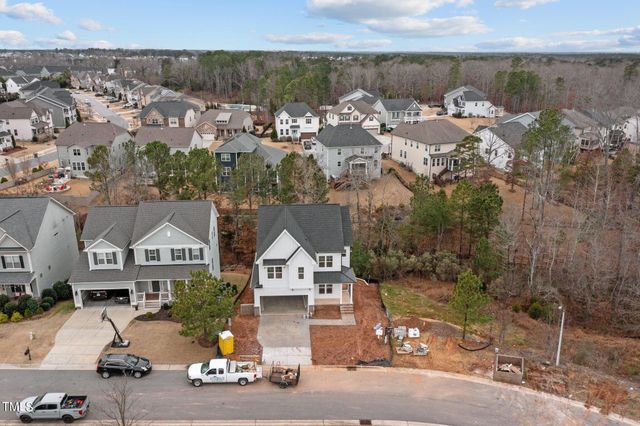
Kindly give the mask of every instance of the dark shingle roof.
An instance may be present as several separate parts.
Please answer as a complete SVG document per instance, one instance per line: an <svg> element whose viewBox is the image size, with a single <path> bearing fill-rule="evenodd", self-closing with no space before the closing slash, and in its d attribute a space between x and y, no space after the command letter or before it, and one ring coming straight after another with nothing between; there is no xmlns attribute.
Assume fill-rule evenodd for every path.
<svg viewBox="0 0 640 426"><path fill-rule="evenodd" d="M523 135L527 131L527 127L518 122L510 122L496 125L488 128L491 132L503 141L512 147L516 148L522 143Z"/></svg>
<svg viewBox="0 0 640 426"><path fill-rule="evenodd" d="M194 135L195 128L185 127L168 127L142 126L137 132L134 139L137 146L145 146L150 143L155 141L159 141L165 144L171 148L188 148L190 145Z"/></svg>
<svg viewBox="0 0 640 426"><path fill-rule="evenodd" d="M464 100L473 102L478 101L485 101L487 97L483 94L470 90L465 90L463 93Z"/></svg>
<svg viewBox="0 0 640 426"><path fill-rule="evenodd" d="M3 230L12 238L27 249L33 248L38 234L47 208L50 202L54 202L48 197L2 197L0 200L0 229Z"/></svg>
<svg viewBox="0 0 640 426"><path fill-rule="evenodd" d="M21 119L30 119L34 110L39 110L33 105L24 103L24 102L19 100L15 100L10 102L0 103L0 119L12 120Z"/></svg>
<svg viewBox="0 0 640 426"><path fill-rule="evenodd" d="M164 101L152 102L145 106L140 114L140 118L144 119L151 111L156 110L165 117L176 117L183 118L189 110L193 110L197 111L200 109L192 103L180 100L173 100L169 101Z"/></svg>
<svg viewBox="0 0 640 426"><path fill-rule="evenodd" d="M56 146L71 146L76 145L86 147L101 145L111 146L115 137L119 136L123 134L128 134L127 130L112 123L82 122L75 122L61 133L56 140Z"/></svg>
<svg viewBox="0 0 640 426"><path fill-rule="evenodd" d="M137 210L137 206L95 206L90 208L80 239L82 241L96 241L101 238L121 249L127 247L131 239L135 217Z"/></svg>
<svg viewBox="0 0 640 426"><path fill-rule="evenodd" d="M31 83L22 87L21 90L22 92L29 91L37 90L42 87L46 87L54 89L60 89L60 83L55 80L39 80Z"/></svg>
<svg viewBox="0 0 640 426"><path fill-rule="evenodd" d="M336 106L335 106L328 111L330 113L339 114L346 109L349 104L358 112L362 114L377 114L377 111L368 103L361 100L357 100L355 101L345 101Z"/></svg>
<svg viewBox="0 0 640 426"><path fill-rule="evenodd" d="M402 99L380 99L381 104L383 105L386 111L398 111L415 110L419 110L419 106L417 109L415 106L416 101L411 98L404 98Z"/></svg>
<svg viewBox="0 0 640 426"><path fill-rule="evenodd" d="M352 268L342 267L341 271L326 271L314 272L314 284L331 283L353 283L357 280L354 272Z"/></svg>
<svg viewBox="0 0 640 426"><path fill-rule="evenodd" d="M401 123L392 131L392 135L407 138L425 144L447 144L460 142L465 137L469 135L466 131L445 119L429 120L416 124Z"/></svg>
<svg viewBox="0 0 640 426"><path fill-rule="evenodd" d="M155 201L143 202L139 204L133 229L132 244L136 243L151 231L166 223L170 223L193 237L198 239L203 243L208 244L209 238L209 229L213 204L211 201L195 201Z"/></svg>
<svg viewBox="0 0 640 426"><path fill-rule="evenodd" d="M250 114L246 111L235 109L212 109L205 112L200 118L197 125L198 126L205 122L207 122L219 129L232 129L241 130L246 119L250 118ZM231 115L226 123L217 123L216 120L220 114L224 114L225 112Z"/></svg>
<svg viewBox="0 0 640 426"><path fill-rule="evenodd" d="M267 164L274 166L280 163L280 162L287 154L286 152L274 147L267 146L262 144L259 138L251 134L245 133L238 133L225 141L225 142L213 152L218 153L255 153L261 156Z"/></svg>
<svg viewBox="0 0 640 426"><path fill-rule="evenodd" d="M378 146L382 145L381 142L370 133L359 125L341 124L342 125L334 126L328 125L322 130L316 138L317 141L326 147L340 147L363 146Z"/></svg>
<svg viewBox="0 0 640 426"><path fill-rule="evenodd" d="M349 215L342 212L346 208L336 204L295 204L293 205L261 205L258 210L258 226L256 246L256 258L261 257L268 248L280 235L285 230L296 240L307 253L315 259L317 252L342 252L343 248L352 244L351 226Z"/></svg>
<svg viewBox="0 0 640 426"><path fill-rule="evenodd" d="M307 115L307 114L311 114L313 117L317 117L317 115L306 103L302 102L294 102L286 104L277 111L276 110L275 116L279 116L284 110L290 117L303 117Z"/></svg>
<svg viewBox="0 0 640 426"><path fill-rule="evenodd" d="M122 270L118 269L107 269L103 270L99 269L93 270L89 270L89 263L87 254L81 254L69 279L69 283L91 283L96 282L100 283L111 282L131 282L137 279L140 266L135 264L133 250L130 250L125 260Z"/></svg>

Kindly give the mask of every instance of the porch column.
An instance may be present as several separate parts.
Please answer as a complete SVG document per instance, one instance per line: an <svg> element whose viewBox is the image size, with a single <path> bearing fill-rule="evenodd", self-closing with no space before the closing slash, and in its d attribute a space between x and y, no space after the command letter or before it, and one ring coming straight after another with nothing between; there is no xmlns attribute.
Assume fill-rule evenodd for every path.
<svg viewBox="0 0 640 426"><path fill-rule="evenodd" d="M170 302L173 298L172 295L171 280L167 280L167 284L168 298Z"/></svg>

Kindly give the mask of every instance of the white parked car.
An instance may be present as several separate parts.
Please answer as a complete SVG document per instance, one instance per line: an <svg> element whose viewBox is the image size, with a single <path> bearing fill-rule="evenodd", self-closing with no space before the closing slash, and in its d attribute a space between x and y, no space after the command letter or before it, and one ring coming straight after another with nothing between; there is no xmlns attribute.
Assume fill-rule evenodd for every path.
<svg viewBox="0 0 640 426"><path fill-rule="evenodd" d="M234 361L224 358L219 359L213 359L207 362L191 364L188 368L188 375L187 380L196 387L200 386L204 383L237 383L242 386L244 386L262 377L262 368L253 362L246 362Z"/></svg>

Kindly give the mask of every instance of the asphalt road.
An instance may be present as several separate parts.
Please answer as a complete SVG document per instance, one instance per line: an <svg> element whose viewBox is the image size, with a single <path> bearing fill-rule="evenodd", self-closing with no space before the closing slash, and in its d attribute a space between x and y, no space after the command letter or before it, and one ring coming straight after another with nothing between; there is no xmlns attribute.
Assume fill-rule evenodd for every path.
<svg viewBox="0 0 640 426"><path fill-rule="evenodd" d="M297 387L283 390L265 380L242 387L235 384L206 385L196 389L185 381L185 371L155 371L140 380L129 379L137 407L147 420L269 420L366 419L416 421L452 425L547 425L571 424L590 425L611 425L624 424L586 410L581 406L529 391L522 392L511 387L497 386L483 381L444 377L438 374L416 374L409 371L387 370L321 370L310 368L301 373L301 382ZM92 404L92 409L86 419L101 420L100 407L105 407L104 394L119 377L104 380L92 371L1 370L0 375L0 401L16 401L28 396L54 391L88 395ZM0 420L16 420L15 413L0 411Z"/></svg>
<svg viewBox="0 0 640 426"><path fill-rule="evenodd" d="M99 114L107 120L121 127L128 129L128 123L125 119L115 112L108 108L101 102L91 94L84 94L86 93L76 94L72 94L78 104L84 104L87 100L91 103L91 107L95 112Z"/></svg>
<svg viewBox="0 0 640 426"><path fill-rule="evenodd" d="M27 161L30 168L37 167L40 162L49 162L53 161L58 160L58 156L56 151L43 155L38 158L34 158ZM8 176L9 174L5 166L0 161L0 177ZM18 170L21 170L22 164L18 164Z"/></svg>

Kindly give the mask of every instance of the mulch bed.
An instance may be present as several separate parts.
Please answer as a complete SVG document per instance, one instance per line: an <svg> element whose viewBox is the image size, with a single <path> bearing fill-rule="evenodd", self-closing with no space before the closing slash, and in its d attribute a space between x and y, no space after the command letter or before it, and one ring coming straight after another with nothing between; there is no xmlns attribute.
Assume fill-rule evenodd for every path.
<svg viewBox="0 0 640 426"><path fill-rule="evenodd" d="M153 313L152 317L144 314L135 317L135 320L140 321L166 321L181 322L177 318L173 317L170 310L161 309L157 312Z"/></svg>
<svg viewBox="0 0 640 426"><path fill-rule="evenodd" d="M341 319L341 315L339 306L335 305L316 305L314 310L313 319Z"/></svg>

